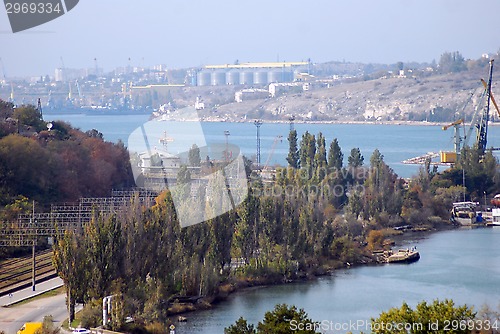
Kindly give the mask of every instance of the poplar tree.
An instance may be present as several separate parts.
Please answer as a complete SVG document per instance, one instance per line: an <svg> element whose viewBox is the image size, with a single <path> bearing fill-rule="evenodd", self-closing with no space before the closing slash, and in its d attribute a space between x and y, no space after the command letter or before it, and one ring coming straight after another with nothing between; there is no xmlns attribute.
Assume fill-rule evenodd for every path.
<svg viewBox="0 0 500 334"><path fill-rule="evenodd" d="M300 160L297 141L297 131L295 130L291 130L288 137L289 145L289 151L288 155L286 159L290 167L295 168L295 169L300 168Z"/></svg>
<svg viewBox="0 0 500 334"><path fill-rule="evenodd" d="M338 170L342 169L343 163L343 154L342 152L339 144L337 138L333 138L335 139L331 142L328 154L328 166L329 170L334 169Z"/></svg>

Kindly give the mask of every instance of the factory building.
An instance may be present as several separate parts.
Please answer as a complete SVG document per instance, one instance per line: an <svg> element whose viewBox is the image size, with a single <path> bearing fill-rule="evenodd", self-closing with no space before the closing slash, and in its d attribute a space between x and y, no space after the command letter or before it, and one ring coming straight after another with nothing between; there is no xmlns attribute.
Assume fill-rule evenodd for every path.
<svg viewBox="0 0 500 334"><path fill-rule="evenodd" d="M302 74L310 72L310 62L268 62L264 63L248 63L236 64L210 65L206 66L201 70L196 73L196 82L198 86L242 85L251 86L265 86L272 83L284 83L296 81Z"/></svg>

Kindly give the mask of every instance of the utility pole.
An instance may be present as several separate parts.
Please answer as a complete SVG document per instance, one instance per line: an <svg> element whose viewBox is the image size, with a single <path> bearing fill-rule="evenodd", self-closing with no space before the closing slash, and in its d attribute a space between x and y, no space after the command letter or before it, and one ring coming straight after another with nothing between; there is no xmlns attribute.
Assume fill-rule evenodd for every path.
<svg viewBox="0 0 500 334"><path fill-rule="evenodd" d="M32 250L32 291L36 291L36 258L35 254L36 252L35 248L36 242L36 236L33 237ZM32 217L31 222L34 226L35 222L35 201L33 200Z"/></svg>
<svg viewBox="0 0 500 334"><path fill-rule="evenodd" d="M260 167L261 159L260 160L261 155L260 144L260 128L263 123L262 120L255 120L254 123L257 129L257 157L256 155L257 162L257 166Z"/></svg>
<svg viewBox="0 0 500 334"><path fill-rule="evenodd" d="M227 130L224 131L225 139L225 145L226 143L225 152L225 162L227 163L229 162L229 158L228 143L228 138L230 134L231 133Z"/></svg>

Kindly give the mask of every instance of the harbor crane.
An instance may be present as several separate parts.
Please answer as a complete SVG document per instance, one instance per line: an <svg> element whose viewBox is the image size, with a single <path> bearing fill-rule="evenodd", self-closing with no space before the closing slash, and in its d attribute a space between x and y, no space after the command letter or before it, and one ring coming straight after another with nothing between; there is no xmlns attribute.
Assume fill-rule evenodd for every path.
<svg viewBox="0 0 500 334"><path fill-rule="evenodd" d="M468 132L464 133L463 142L463 146L468 146L469 141L472 136L472 130L476 127L476 147L480 150L480 154L483 156L487 148L487 140L488 124L490 120L490 102L492 102L496 109L499 116L500 116L500 111L492 93L491 90L493 67L493 60L490 61L488 83L483 78L481 80L484 90L481 96L481 103L477 104ZM448 163L454 163L458 161L460 155L462 138L460 137L459 130L460 124L464 124L463 118L456 121L442 128L445 130L452 126L455 128L454 139L454 155L449 152L441 152L441 162ZM487 99L485 104L484 101L485 97ZM482 107L482 112L479 111Z"/></svg>
<svg viewBox="0 0 500 334"><path fill-rule="evenodd" d="M448 159L456 161L460 155L462 138L460 135L460 125L464 123L463 119L460 119L452 123L442 127L442 130L447 131L450 127L454 127L454 150L455 155L454 157L450 157L445 154L449 152L442 152L441 157L441 161L445 163Z"/></svg>
<svg viewBox="0 0 500 334"><path fill-rule="evenodd" d="M479 151L483 156L487 148L487 144L488 124L490 120L490 105L492 102L497 111L498 116L500 117L500 110L491 90L492 82L493 66L494 60L490 60L488 81L481 79L484 90L480 97L479 102L476 106L468 131L465 134L465 122L464 118L459 119L441 128L445 131L454 126L454 152L442 152L438 153L430 152L425 155L409 159L402 161L406 164L422 164L435 157L440 156L440 162L431 164L446 165L454 164L459 160L462 147L468 146L472 133L473 129L476 129L476 140L475 145ZM467 104L472 100L473 92L467 100L463 108L465 111ZM464 125L464 135L460 137L460 125ZM500 150L497 148L491 148L494 150Z"/></svg>
<svg viewBox="0 0 500 334"><path fill-rule="evenodd" d="M278 142L282 142L282 135L279 135L275 137L274 141L269 154L265 163L263 170L267 170L269 166L270 161L273 155Z"/></svg>

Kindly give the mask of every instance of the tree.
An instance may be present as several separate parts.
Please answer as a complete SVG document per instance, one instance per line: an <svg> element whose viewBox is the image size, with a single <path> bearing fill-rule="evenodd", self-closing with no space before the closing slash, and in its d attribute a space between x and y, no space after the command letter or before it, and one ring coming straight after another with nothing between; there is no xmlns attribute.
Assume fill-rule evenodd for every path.
<svg viewBox="0 0 500 334"><path fill-rule="evenodd" d="M317 139L316 143L317 147L316 149L316 153L314 157L314 167L317 171L315 176L316 176L317 181L322 181L326 175L327 160L326 153L326 145L325 138L321 132L320 132Z"/></svg>
<svg viewBox="0 0 500 334"><path fill-rule="evenodd" d="M254 327L254 325L250 324L248 324L246 320L242 317L240 317L236 322L236 323L224 329L224 334L255 334L257 333Z"/></svg>
<svg viewBox="0 0 500 334"><path fill-rule="evenodd" d="M303 309L297 309L296 306L289 306L285 304L277 304L273 311L266 312L263 321L258 323L256 332L253 325L248 323L242 316L232 325L224 330L224 334L317 334L316 330L318 327L318 323L312 321Z"/></svg>
<svg viewBox="0 0 500 334"><path fill-rule="evenodd" d="M190 182L191 180L191 174L186 165L181 165L178 171L177 176L177 183L180 184L186 184Z"/></svg>
<svg viewBox="0 0 500 334"><path fill-rule="evenodd" d="M63 281L65 285L67 297L67 305L69 312L69 319L70 323L74 320L76 299L82 300L86 294L87 282L86 277L87 269L87 260L83 243L83 239L76 236L74 232L66 231L63 235L58 237L53 247L53 257L52 261L57 272Z"/></svg>
<svg viewBox="0 0 500 334"><path fill-rule="evenodd" d="M456 51L452 53L448 52L443 53L440 58L439 64L440 72L443 73L454 73L466 70L467 69L464 58L460 52Z"/></svg>
<svg viewBox="0 0 500 334"><path fill-rule="evenodd" d="M350 153L350 155L348 158L348 166L351 168L355 168L363 166L364 158L361 153L359 148L353 148Z"/></svg>
<svg viewBox="0 0 500 334"><path fill-rule="evenodd" d="M53 318L51 315L43 317L42 328L36 331L37 334L56 334L60 333L60 328L56 327L54 324Z"/></svg>
<svg viewBox="0 0 500 334"><path fill-rule="evenodd" d="M28 126L30 127L34 127L36 131L40 131L46 129L40 113L34 106L30 105L28 106L22 106L15 109L13 114L13 118L17 119L20 125Z"/></svg>
<svg viewBox="0 0 500 334"><path fill-rule="evenodd" d="M300 145L300 149L299 153L300 159L300 164L301 168L306 169L310 178L314 167L314 159L316 152L316 141L315 136L306 131L303 135Z"/></svg>
<svg viewBox="0 0 500 334"><path fill-rule="evenodd" d="M407 303L403 303L402 308L393 308L380 314L379 318L375 319L371 319L373 333L387 334L392 333L450 333L469 333L472 331L466 326L461 328L460 324L470 324L466 321L474 320L476 315L472 308L465 305L456 307L452 300L445 299L444 301L434 300L432 304L428 304L424 301L418 304L414 310ZM398 326L405 326L411 329L395 330ZM458 325L451 327L453 324ZM448 324L448 328L444 327Z"/></svg>
<svg viewBox="0 0 500 334"><path fill-rule="evenodd" d="M331 142L328 154L328 168L329 170L334 169L338 170L342 169L343 163L343 154L342 152L339 144L337 138L333 138L335 139Z"/></svg>
<svg viewBox="0 0 500 334"><path fill-rule="evenodd" d="M198 167L201 166L201 161L200 148L195 144L193 144L189 151L188 160L189 158L189 165L194 167Z"/></svg>
<svg viewBox="0 0 500 334"><path fill-rule="evenodd" d="M300 167L300 159L297 142L297 131L295 130L291 130L288 137L289 145L289 151L288 155L286 159L290 167L294 168L296 169Z"/></svg>
<svg viewBox="0 0 500 334"><path fill-rule="evenodd" d="M318 333L315 331L316 325L310 318L309 320L307 313L302 309L297 310L296 306L289 306L285 304L277 304L273 311L266 312L263 321L258 323L257 329L259 334L290 334L294 333L301 334L313 334Z"/></svg>

